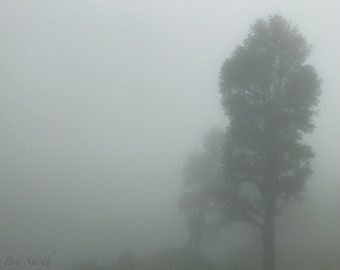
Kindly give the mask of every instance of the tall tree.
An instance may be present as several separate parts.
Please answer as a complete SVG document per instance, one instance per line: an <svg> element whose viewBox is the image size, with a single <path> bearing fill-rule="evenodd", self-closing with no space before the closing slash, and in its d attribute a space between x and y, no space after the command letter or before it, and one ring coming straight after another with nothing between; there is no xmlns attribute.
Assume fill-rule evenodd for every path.
<svg viewBox="0 0 340 270"><path fill-rule="evenodd" d="M263 270L275 270L275 247L274 243L275 225L275 217L292 197L298 196L302 189L306 180L311 173L311 161L313 154L311 147L303 142L303 134L313 132L313 119L321 90L321 82L316 72L312 66L306 63L311 48L296 27L279 15L274 15L265 20L260 18L251 27L247 37L226 60L220 71L220 91L222 95L222 105L229 119L228 136L223 163L226 174L225 178L227 182L239 187L238 196L227 196L226 200L232 213L236 218L250 222L261 229L263 237Z"/></svg>
<svg viewBox="0 0 340 270"><path fill-rule="evenodd" d="M203 141L203 147L202 151L196 151L189 155L188 159L185 165L183 173L184 177L184 192L180 199L179 209L182 214L184 214L187 220L187 224L190 234L189 248L197 253L199 253L204 236L216 232L217 226L219 222L217 206L213 191L221 178L221 160L223 152L225 139L224 132L218 129L212 129L205 137Z"/></svg>

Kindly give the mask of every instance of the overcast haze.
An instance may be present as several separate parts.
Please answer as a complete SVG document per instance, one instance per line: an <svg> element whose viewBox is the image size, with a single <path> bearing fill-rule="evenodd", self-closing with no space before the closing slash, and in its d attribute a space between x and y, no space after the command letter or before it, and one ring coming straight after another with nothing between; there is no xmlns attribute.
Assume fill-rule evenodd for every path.
<svg viewBox="0 0 340 270"><path fill-rule="evenodd" d="M1 185L0 192L0 251L1 261L6 254L47 254L55 249L57 253L56 261L90 259L94 261L108 262L123 249L131 249L138 255L148 254L162 248L182 245L186 234L185 224L178 214L178 200L182 184L182 168L188 154L201 145L202 136L212 127L226 128L227 119L222 110L218 88L218 74L225 59L245 37L251 24L257 19L278 12L297 25L314 49L310 60L323 80L323 91L319 108L320 114L316 119L317 128L309 139L316 153L314 172L306 188L318 197L328 198L330 206L337 199L340 216L340 165L339 77L340 63L340 15L339 1L172 1L154 0L136 1L70 0L47 1L12 0L0 2L0 68L0 121L1 125L0 156ZM58 269L58 265L52 265L50 269Z"/></svg>

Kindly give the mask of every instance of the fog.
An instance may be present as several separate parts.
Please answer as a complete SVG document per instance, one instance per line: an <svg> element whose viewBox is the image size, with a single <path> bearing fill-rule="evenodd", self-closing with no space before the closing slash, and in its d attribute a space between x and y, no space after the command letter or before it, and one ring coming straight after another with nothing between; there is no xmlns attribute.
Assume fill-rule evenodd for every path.
<svg viewBox="0 0 340 270"><path fill-rule="evenodd" d="M186 244L188 236L185 222L178 212L178 203L183 187L183 167L190 152L202 148L202 138L213 127L225 129L228 119L222 109L218 87L218 77L222 64L248 33L249 26L257 19L277 12L297 25L313 48L309 62L315 67L323 82L315 130L307 139L317 155L313 160L313 174L306 183L301 202L290 203L285 213L295 218L288 219L297 223L306 215L304 206L311 208L311 229L295 232L282 226L282 247L289 238L301 244L297 237L303 236L307 247L320 243L314 250L339 252L340 240L336 227L340 227L340 143L339 101L340 39L339 1L192 1L146 0L142 1L98 0L21 1L13 0L0 2L1 63L0 82L0 121L1 125L0 156L1 185L0 192L0 251L1 269L15 269L3 265L6 256L20 257L31 256L46 257L55 250L56 254L48 269L69 269L73 263L88 261L101 265L109 265L124 250L131 250L139 259L171 247L180 247ZM233 245L242 246L252 233L242 231L244 227L228 230L215 244L209 243L202 248L215 262L227 259ZM27 269L23 265L16 269Z"/></svg>

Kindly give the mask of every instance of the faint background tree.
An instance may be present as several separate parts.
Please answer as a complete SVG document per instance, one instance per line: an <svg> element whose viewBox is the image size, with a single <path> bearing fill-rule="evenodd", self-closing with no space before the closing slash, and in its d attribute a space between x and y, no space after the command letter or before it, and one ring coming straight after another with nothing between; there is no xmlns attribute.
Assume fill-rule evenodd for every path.
<svg viewBox="0 0 340 270"><path fill-rule="evenodd" d="M204 139L203 144L202 151L195 151L189 156L184 168L184 191L180 199L179 207L180 213L187 219L187 227L190 233L189 244L189 248L199 254L204 237L211 237L217 234L217 229L221 220L221 213L216 202L213 191L214 187L222 181L221 166L221 160L223 152L225 140L225 135L223 131L218 129L211 129Z"/></svg>

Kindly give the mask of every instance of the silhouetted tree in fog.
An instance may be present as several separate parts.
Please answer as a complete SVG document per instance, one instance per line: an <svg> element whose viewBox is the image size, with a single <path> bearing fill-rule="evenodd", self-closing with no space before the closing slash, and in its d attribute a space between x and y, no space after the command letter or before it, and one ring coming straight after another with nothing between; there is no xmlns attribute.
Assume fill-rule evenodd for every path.
<svg viewBox="0 0 340 270"><path fill-rule="evenodd" d="M221 158L223 153L225 138L223 131L213 128L203 141L203 150L199 152L198 151L191 154L188 159L184 169L184 179L185 191L182 195L179 206L181 213L185 215L187 220L187 226L190 232L189 248L198 253L200 249L204 235L217 233L217 221L218 211L216 201L213 192L213 187L216 186L221 178Z"/></svg>
<svg viewBox="0 0 340 270"><path fill-rule="evenodd" d="M268 270L275 270L275 250L274 241L275 227L274 223L275 217L286 204L291 197L298 196L311 172L310 162L313 156L311 147L303 143L303 134L312 132L314 128L312 118L316 112L315 107L318 103L318 98L321 92L320 87L320 80L314 68L305 62L310 53L310 47L301 33L289 22L279 15L270 16L268 20L259 19L251 26L248 36L241 45L237 47L223 65L220 72L220 91L222 95L222 104L229 121L227 141L223 161L226 181L238 187L237 195L224 197L233 216L238 219L250 222L261 229L263 237L263 269Z"/></svg>

